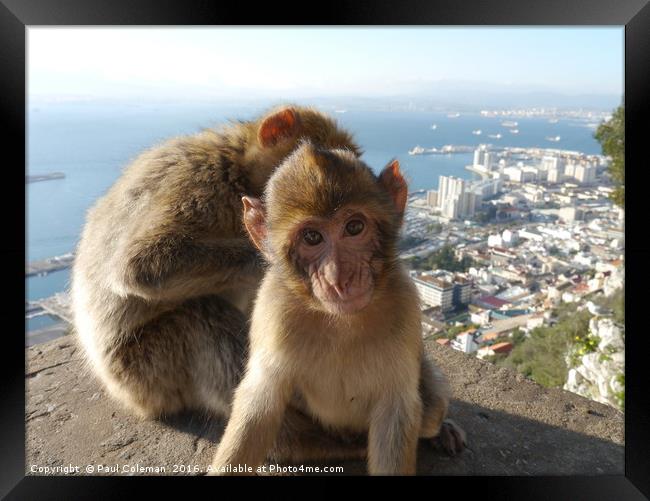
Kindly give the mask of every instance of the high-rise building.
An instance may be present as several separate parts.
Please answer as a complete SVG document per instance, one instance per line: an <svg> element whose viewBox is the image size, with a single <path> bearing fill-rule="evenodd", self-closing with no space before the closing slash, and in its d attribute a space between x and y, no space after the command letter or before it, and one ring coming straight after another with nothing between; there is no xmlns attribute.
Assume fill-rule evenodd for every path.
<svg viewBox="0 0 650 501"><path fill-rule="evenodd" d="M452 301L455 305L469 304L471 300L471 282L464 278L465 277L455 276L453 285L454 287Z"/></svg>
<svg viewBox="0 0 650 501"><path fill-rule="evenodd" d="M596 178L596 168L589 164L581 165L576 166L575 173L575 177L580 183L585 184L589 184L594 182Z"/></svg>
<svg viewBox="0 0 650 501"><path fill-rule="evenodd" d="M428 306L439 306L442 311L448 310L454 307L470 303L471 299L471 282L462 276L452 276L447 272L442 272L442 276L435 276L428 274L423 274L412 276L422 302Z"/></svg>
<svg viewBox="0 0 650 501"><path fill-rule="evenodd" d="M493 152L486 151L484 157L483 164L486 170L490 171L492 167L495 162L495 156Z"/></svg>
<svg viewBox="0 0 650 501"><path fill-rule="evenodd" d="M570 162L566 164L564 171L564 176L568 177L569 178L574 178L576 175L576 165L572 162Z"/></svg>
<svg viewBox="0 0 650 501"><path fill-rule="evenodd" d="M413 278L415 284L422 302L426 305L431 306L439 306L442 311L451 309L453 305L453 292L454 288L452 284L444 280L428 275L420 275Z"/></svg>
<svg viewBox="0 0 650 501"><path fill-rule="evenodd" d="M450 219L455 219L473 214L475 209L476 201L473 196L465 195L465 190L466 186L464 180L453 176L440 176L439 181L439 187L437 199L439 207L443 216Z"/></svg>
<svg viewBox="0 0 650 501"><path fill-rule="evenodd" d="M437 201L438 196L438 192L435 190L428 190L427 193L427 204L431 207L437 207L438 205L438 199Z"/></svg>
<svg viewBox="0 0 650 501"><path fill-rule="evenodd" d="M447 200L463 193L465 189L465 180L453 176L439 176L438 202L438 206L442 209Z"/></svg>
<svg viewBox="0 0 650 501"><path fill-rule="evenodd" d="M474 151L473 164L475 166L483 166L484 164L484 159L485 149L480 147Z"/></svg>
<svg viewBox="0 0 650 501"><path fill-rule="evenodd" d="M566 163L564 159L559 157L553 156L543 156L541 163L541 168L544 169L549 170L553 168L561 169L562 172L564 172L565 163Z"/></svg>
<svg viewBox="0 0 650 501"><path fill-rule="evenodd" d="M562 181L563 179L563 172L559 171L561 170L556 167L554 167L547 170L547 179L549 183L558 183Z"/></svg>

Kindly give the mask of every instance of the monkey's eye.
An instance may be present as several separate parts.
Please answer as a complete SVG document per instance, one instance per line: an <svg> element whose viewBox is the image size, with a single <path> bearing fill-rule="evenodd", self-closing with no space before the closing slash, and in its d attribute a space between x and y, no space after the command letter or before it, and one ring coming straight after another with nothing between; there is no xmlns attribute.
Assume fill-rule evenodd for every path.
<svg viewBox="0 0 650 501"><path fill-rule="evenodd" d="M323 239L322 235L318 231L309 229L304 231L303 235L303 239L308 245L313 246L317 245L321 243Z"/></svg>
<svg viewBox="0 0 650 501"><path fill-rule="evenodd" d="M364 227L364 223L362 221L358 220L350 220L346 225L346 232L350 235L354 236L359 234L363 231Z"/></svg>

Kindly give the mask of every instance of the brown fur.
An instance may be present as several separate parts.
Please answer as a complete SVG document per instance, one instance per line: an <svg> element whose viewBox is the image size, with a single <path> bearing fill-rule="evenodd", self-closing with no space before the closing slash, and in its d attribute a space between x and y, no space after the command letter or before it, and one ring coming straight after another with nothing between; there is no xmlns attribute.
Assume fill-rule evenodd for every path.
<svg viewBox="0 0 650 501"><path fill-rule="evenodd" d="M213 463L214 473L222 473L226 465L246 464L255 468L269 454L281 428L283 412L296 409L334 433L367 434L368 469L371 474L415 474L418 437L432 438L440 433L447 410L449 391L444 378L424 355L418 294L406 271L398 261L396 246L403 211L395 205L405 201L400 192L407 189L394 170L393 183L376 177L368 167L348 152L322 149L307 143L297 150L271 177L264 198L266 214L263 249L270 265L257 295L250 332L250 355L244 377L235 394L232 414ZM379 250L372 259L376 277L371 304L352 315L335 315L322 311L292 258L291 229L309 216L329 216L349 206L366 208L379 230ZM259 240L252 230L253 241Z"/></svg>
<svg viewBox="0 0 650 501"><path fill-rule="evenodd" d="M141 154L125 170L121 177L88 213L73 269L72 293L75 328L88 355L89 368L98 375L111 394L140 416L155 417L189 407L205 408L223 417L229 414L232 395L243 368L247 352L250 303L262 277L261 258L249 241L241 223L241 194L259 196L274 168L306 138L325 147L345 148L357 154L361 153L348 133L338 128L333 120L311 108L287 107L269 112L258 120L233 123L220 129L209 129L192 136L174 138Z"/></svg>

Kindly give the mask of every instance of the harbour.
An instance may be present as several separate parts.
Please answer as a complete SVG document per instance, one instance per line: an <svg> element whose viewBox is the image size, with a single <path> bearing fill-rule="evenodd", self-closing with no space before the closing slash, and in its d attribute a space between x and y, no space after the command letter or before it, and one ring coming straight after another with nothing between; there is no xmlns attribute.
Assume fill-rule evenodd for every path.
<svg viewBox="0 0 650 501"><path fill-rule="evenodd" d="M55 271L69 268L72 264L74 260L74 254L71 252L58 256L51 257L43 260L35 261L26 264L26 268L25 273L26 277L35 276L42 276Z"/></svg>

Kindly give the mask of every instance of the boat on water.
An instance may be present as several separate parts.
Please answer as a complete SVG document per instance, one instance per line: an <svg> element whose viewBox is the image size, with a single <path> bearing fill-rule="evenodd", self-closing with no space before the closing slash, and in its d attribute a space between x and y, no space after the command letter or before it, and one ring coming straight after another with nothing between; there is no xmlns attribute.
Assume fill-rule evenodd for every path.
<svg viewBox="0 0 650 501"><path fill-rule="evenodd" d="M334 111L336 112L334 113L345 113L348 111L345 109L339 109Z"/></svg>
<svg viewBox="0 0 650 501"><path fill-rule="evenodd" d="M556 136L547 136L545 139L552 142L559 142L561 138L562 137L558 135Z"/></svg>
<svg viewBox="0 0 650 501"><path fill-rule="evenodd" d="M510 129L510 133L514 134L518 134L519 132L519 130L517 129Z"/></svg>
<svg viewBox="0 0 650 501"><path fill-rule="evenodd" d="M437 129L437 124L432 124L431 127L432 131L433 130Z"/></svg>
<svg viewBox="0 0 650 501"><path fill-rule="evenodd" d="M451 113L446 116L449 118L456 118L460 116L460 113L456 113L458 112L454 113Z"/></svg>
<svg viewBox="0 0 650 501"><path fill-rule="evenodd" d="M425 151L426 150L422 147L418 145L416 146L407 153L410 155L416 155L423 154Z"/></svg>
<svg viewBox="0 0 650 501"><path fill-rule="evenodd" d="M496 139L499 139L503 136L499 133L495 134L488 135L488 137Z"/></svg>
<svg viewBox="0 0 650 501"><path fill-rule="evenodd" d="M482 133L483 132L479 129L475 130L474 131L473 129L472 134L477 135L481 135Z"/></svg>
<svg viewBox="0 0 650 501"><path fill-rule="evenodd" d="M502 126L507 127L516 127L518 126L518 122L514 121L505 121L501 123Z"/></svg>

